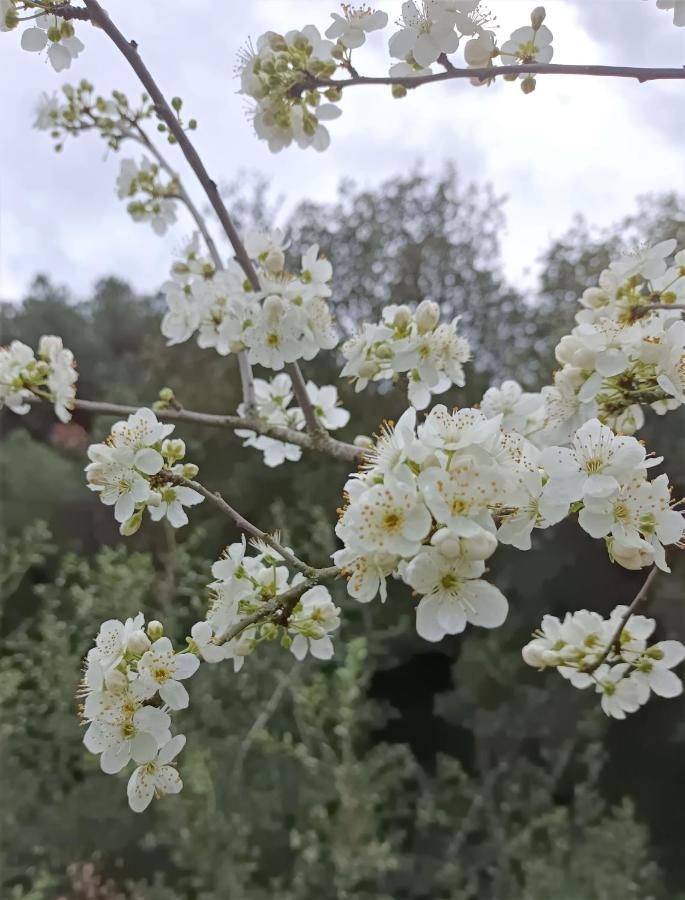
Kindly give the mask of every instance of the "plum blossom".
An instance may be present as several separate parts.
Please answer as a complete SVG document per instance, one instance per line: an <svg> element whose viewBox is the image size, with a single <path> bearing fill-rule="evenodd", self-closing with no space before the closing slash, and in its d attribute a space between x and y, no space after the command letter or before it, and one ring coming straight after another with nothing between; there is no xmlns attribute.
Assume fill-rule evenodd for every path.
<svg viewBox="0 0 685 900"><path fill-rule="evenodd" d="M346 48L351 50L362 46L365 42L367 33L384 28L388 22L388 14L378 10L372 10L365 7L356 8L349 4L343 4L343 16L336 13L331 14L333 22L325 32L326 37L336 41Z"/></svg>
<svg viewBox="0 0 685 900"><path fill-rule="evenodd" d="M183 783L173 762L185 745L186 740L185 736L179 734L172 738L155 754L135 769L130 778L127 787L127 792L130 808L135 812L142 812L148 807L154 796L160 796L179 793L183 787Z"/></svg>
<svg viewBox="0 0 685 900"><path fill-rule="evenodd" d="M47 47L47 56L54 70L60 72L70 67L71 63L84 49L83 43L75 36L73 24L57 16L46 13L33 19L32 25L23 31L20 44L25 51L41 53Z"/></svg>
<svg viewBox="0 0 685 900"><path fill-rule="evenodd" d="M147 699L158 693L162 701L174 710L187 708L189 701L188 692L181 682L194 674L199 666L199 659L195 655L188 653L174 653L170 639L161 637L144 653L138 664L139 681L138 687L142 695Z"/></svg>

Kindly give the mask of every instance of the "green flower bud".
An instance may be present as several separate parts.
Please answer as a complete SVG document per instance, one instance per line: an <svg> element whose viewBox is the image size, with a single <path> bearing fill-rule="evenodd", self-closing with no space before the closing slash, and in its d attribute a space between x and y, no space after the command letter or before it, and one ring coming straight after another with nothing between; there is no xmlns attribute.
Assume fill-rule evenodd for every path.
<svg viewBox="0 0 685 900"><path fill-rule="evenodd" d="M199 471L199 467L195 464L191 463L185 463L183 466L183 477L187 479L192 479L196 477Z"/></svg>
<svg viewBox="0 0 685 900"><path fill-rule="evenodd" d="M531 22L533 29L537 31L541 26L546 16L546 11L544 7L540 6L534 9L531 13Z"/></svg>
<svg viewBox="0 0 685 900"><path fill-rule="evenodd" d="M524 94L529 94L533 92L536 88L536 80L532 75L528 75L521 83L521 89Z"/></svg>
<svg viewBox="0 0 685 900"><path fill-rule="evenodd" d="M407 89L404 85L398 84L394 84L391 89L393 98L399 99L405 97L407 94Z"/></svg>
<svg viewBox="0 0 685 900"><path fill-rule="evenodd" d="M119 529L122 536L130 536L136 533L142 525L142 511L138 511L132 515L129 519L121 524Z"/></svg>
<svg viewBox="0 0 685 900"><path fill-rule="evenodd" d="M156 620L153 620L148 623L146 631L149 638L153 641L155 641L162 637L164 633L164 629L162 623Z"/></svg>

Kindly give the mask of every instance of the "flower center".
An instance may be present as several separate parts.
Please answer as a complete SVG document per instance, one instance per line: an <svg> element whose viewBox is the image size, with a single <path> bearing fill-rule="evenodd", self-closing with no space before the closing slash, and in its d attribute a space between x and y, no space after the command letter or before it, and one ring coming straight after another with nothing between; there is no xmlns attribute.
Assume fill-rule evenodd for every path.
<svg viewBox="0 0 685 900"><path fill-rule="evenodd" d="M604 461L600 458L596 457L593 457L585 461L585 469L588 474L595 474L601 471L604 465Z"/></svg>
<svg viewBox="0 0 685 900"><path fill-rule="evenodd" d="M398 531L402 523L402 517L396 512L389 512L385 517L383 521L385 531L394 532Z"/></svg>

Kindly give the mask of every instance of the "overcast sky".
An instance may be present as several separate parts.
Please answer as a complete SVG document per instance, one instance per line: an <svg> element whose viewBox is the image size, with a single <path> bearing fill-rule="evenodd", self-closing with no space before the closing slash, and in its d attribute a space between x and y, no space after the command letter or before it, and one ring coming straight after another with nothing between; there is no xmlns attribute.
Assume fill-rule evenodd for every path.
<svg viewBox="0 0 685 900"><path fill-rule="evenodd" d="M632 210L638 193L685 188L685 84L554 76L539 79L537 92L527 97L512 83L474 90L466 81L426 86L395 102L384 88L355 88L344 97L342 118L331 124L332 145L324 155L292 148L274 156L253 135L233 73L240 45L267 30L286 30L312 23L324 31L337 4L313 0L145 0L108 0L109 12L127 36L136 39L145 60L167 96L182 95L188 115L198 118L197 145L213 178L228 182L242 170L254 170L271 177L274 193L286 196L286 209L301 199L331 200L341 178L353 177L366 186L419 164L428 172L451 160L466 179L489 180L497 193L507 195L508 228L502 237L507 272L519 280L551 238L564 232L576 211L603 226ZM101 275L118 274L141 290L155 290L166 277L171 253L191 230L185 219L160 240L147 225L131 223L113 190L119 162L92 134L68 143L62 155L53 154L48 136L31 129L36 97L85 76L104 94L115 86L134 96L140 90L126 63L104 36L84 25L78 30L87 48L67 73L55 74L44 58L20 50L18 33L0 34L0 299L19 299L39 270L83 298ZM555 62L677 66L685 64L685 30L673 27L670 14L657 10L653 0L547 0L547 23L554 34ZM503 41L512 29L527 23L533 0L491 0ZM356 53L356 66L366 74L386 74L388 29ZM401 3L394 0L375 4L397 19ZM180 157L177 165L196 197L200 198Z"/></svg>

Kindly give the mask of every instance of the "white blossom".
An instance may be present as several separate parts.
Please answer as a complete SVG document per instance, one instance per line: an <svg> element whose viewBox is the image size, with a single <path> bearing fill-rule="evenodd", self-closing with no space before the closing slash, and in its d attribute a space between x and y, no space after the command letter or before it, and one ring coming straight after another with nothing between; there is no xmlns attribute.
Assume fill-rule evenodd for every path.
<svg viewBox="0 0 685 900"><path fill-rule="evenodd" d="M186 739L184 735L176 735L163 746L152 758L136 768L132 774L127 786L127 794L130 807L135 812L142 812L147 808L154 796L160 796L179 793L183 787L183 783L173 762L185 745Z"/></svg>
<svg viewBox="0 0 685 900"><path fill-rule="evenodd" d="M350 5L343 5L343 16L336 13L331 14L333 22L325 32L326 37L337 41L348 49L356 49L364 44L367 33L384 28L388 21L388 15L384 12L377 10L372 10L364 7L356 8Z"/></svg>

